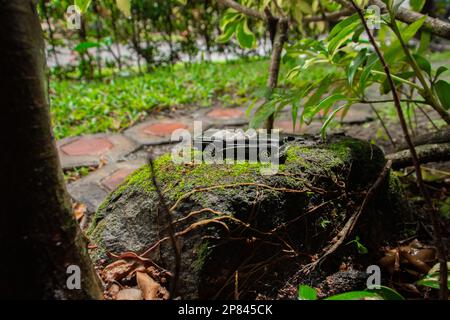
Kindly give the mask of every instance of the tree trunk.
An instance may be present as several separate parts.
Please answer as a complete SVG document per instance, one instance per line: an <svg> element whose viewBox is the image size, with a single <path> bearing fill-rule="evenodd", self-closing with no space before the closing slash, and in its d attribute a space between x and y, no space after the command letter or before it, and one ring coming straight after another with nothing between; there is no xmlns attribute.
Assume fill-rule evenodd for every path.
<svg viewBox="0 0 450 320"><path fill-rule="evenodd" d="M272 46L272 51L270 65L269 76L267 84L268 91L268 99L271 99L272 93L276 88L278 84L278 80L281 61L281 57L284 44L287 40L288 25L288 21L284 18L276 21L275 24L269 20L269 27L270 35ZM269 131L273 129L275 117L274 113L269 116L266 122L265 128Z"/></svg>
<svg viewBox="0 0 450 320"><path fill-rule="evenodd" d="M66 190L50 124L49 107L45 77L45 61L43 35L36 9L37 0L24 0L20 1L0 0L0 41L2 48L0 55L0 95L2 110L2 122L0 138L2 149L2 156L0 162L3 174L1 179L3 200L0 215L0 251L3 257L0 267L0 274L4 276L0 284L0 298L55 299L94 299L101 298L100 286L87 251L85 239L72 214L70 199ZM71 265L77 265L81 271L81 289L67 289L67 282L69 275L66 268Z"/></svg>

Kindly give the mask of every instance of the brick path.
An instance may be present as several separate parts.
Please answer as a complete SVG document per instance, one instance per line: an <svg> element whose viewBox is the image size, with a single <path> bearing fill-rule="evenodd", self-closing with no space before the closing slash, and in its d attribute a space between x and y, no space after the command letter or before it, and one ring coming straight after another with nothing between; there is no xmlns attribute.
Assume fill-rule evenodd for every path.
<svg viewBox="0 0 450 320"><path fill-rule="evenodd" d="M171 135L181 129L186 129L192 134L194 130L194 121L202 121L202 131L212 128L246 128L250 120L246 115L246 108L217 108L202 108L192 112L190 116L170 114L171 117L165 116L152 117L145 121L129 128L121 134L97 134L66 138L57 142L57 146L63 169L70 169L87 166L100 166L99 169L80 179L67 185L69 192L75 201L86 205L88 213L95 212L106 196L125 180L127 176L146 163L148 154L152 153L155 157L170 151L174 143L171 139ZM274 126L284 132L300 134L306 133L317 134L320 130L323 119L316 119L308 126L297 124L294 132L293 129L290 109L286 108L277 118ZM373 118L366 106L352 107L342 122L347 123L363 123Z"/></svg>

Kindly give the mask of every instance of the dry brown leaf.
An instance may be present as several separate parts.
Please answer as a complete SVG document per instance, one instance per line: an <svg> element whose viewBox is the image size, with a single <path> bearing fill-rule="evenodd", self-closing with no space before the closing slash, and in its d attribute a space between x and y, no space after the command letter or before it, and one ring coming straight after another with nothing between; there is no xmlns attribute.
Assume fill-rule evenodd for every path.
<svg viewBox="0 0 450 320"><path fill-rule="evenodd" d="M142 293L140 289L134 288L128 288L119 291L116 296L116 300L143 300Z"/></svg>
<svg viewBox="0 0 450 320"><path fill-rule="evenodd" d="M118 260L106 266L101 272L101 275L105 282L109 282L118 281L126 277L138 267L134 261Z"/></svg>
<svg viewBox="0 0 450 320"><path fill-rule="evenodd" d="M108 295L115 300L118 293L120 290L120 286L118 284L114 283L109 287L109 289L107 291Z"/></svg>
<svg viewBox="0 0 450 320"><path fill-rule="evenodd" d="M86 213L87 209L86 205L82 203L75 202L74 204L73 202L73 212L75 217L77 221L80 221Z"/></svg>
<svg viewBox="0 0 450 320"><path fill-rule="evenodd" d="M143 296L144 300L151 300L168 299L169 295L168 291L157 282L153 279L145 272L139 272L136 272L136 276L137 282L142 291Z"/></svg>

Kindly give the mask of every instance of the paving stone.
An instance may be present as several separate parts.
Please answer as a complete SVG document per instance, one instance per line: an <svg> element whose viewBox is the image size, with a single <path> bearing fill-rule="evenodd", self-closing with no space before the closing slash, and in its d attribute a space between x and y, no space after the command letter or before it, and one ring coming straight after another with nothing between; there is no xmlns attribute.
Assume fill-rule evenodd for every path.
<svg viewBox="0 0 450 320"><path fill-rule="evenodd" d="M73 199L78 202L85 204L89 213L95 212L111 191L112 191L126 179L126 177L142 166L146 163L145 159L138 159L134 160L115 163L107 165L92 173L68 185L68 190Z"/></svg>
<svg viewBox="0 0 450 320"><path fill-rule="evenodd" d="M231 108L233 107L224 108L226 107L216 107L212 109L201 109L194 113L194 118L197 120L202 120L210 123L212 127L217 129L229 126L239 126L246 125L250 122L250 118L246 116L246 107Z"/></svg>
<svg viewBox="0 0 450 320"><path fill-rule="evenodd" d="M110 135L106 134L95 134L76 137L65 138L57 142L58 150L63 169L69 169L84 166L95 166L100 164L101 162L112 163L120 160L127 155L139 148L139 144L124 136L119 134Z"/></svg>
<svg viewBox="0 0 450 320"><path fill-rule="evenodd" d="M117 186L121 184L125 179L128 175L135 171L135 169L131 168L122 168L120 169L119 169L109 176L101 180L101 184L110 191L112 191L117 188Z"/></svg>
<svg viewBox="0 0 450 320"><path fill-rule="evenodd" d="M171 137L173 132L179 129L187 129L193 136L194 126L194 119L190 118L180 118L176 119L152 119L139 124L130 128L125 131L125 135L143 145L155 145L169 143L173 143ZM209 122L203 121L202 126L202 130L206 130L211 125Z"/></svg>
<svg viewBox="0 0 450 320"><path fill-rule="evenodd" d="M102 155L113 147L113 144L104 138L85 138L83 139L79 139L62 146L61 149L62 152L69 156L97 155Z"/></svg>
<svg viewBox="0 0 450 320"><path fill-rule="evenodd" d="M161 137L170 136L175 130L180 129L188 129L189 127L185 124L178 122L174 122L172 123L158 123L149 125L143 128L143 131L145 134L157 136Z"/></svg>
<svg viewBox="0 0 450 320"><path fill-rule="evenodd" d="M279 119L281 120L276 120L274 123L274 128L279 129L284 133L293 134L316 134L320 132L320 129L322 125L318 122L313 122L309 125L307 125L303 124L300 128L300 124L298 122L295 128L295 132L293 129L293 125L292 120L284 119Z"/></svg>

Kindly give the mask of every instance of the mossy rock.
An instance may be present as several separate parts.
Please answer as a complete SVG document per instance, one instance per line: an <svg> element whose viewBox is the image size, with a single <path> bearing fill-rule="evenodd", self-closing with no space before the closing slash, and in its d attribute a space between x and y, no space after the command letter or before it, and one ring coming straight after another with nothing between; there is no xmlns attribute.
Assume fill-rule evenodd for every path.
<svg viewBox="0 0 450 320"><path fill-rule="evenodd" d="M366 142L342 136L336 136L329 139L327 143L307 142L293 142L288 146L285 162L279 166L278 173L273 175L261 175L261 163L207 164L174 164L171 160L171 155L164 155L155 161L155 173L170 207L177 203L172 213L176 231L191 230L178 238L182 254L179 293L183 298L226 298L232 289L235 269L239 270L241 285L249 289L252 277L276 266L264 265L264 261L277 261L289 248L307 255L316 253L331 240L362 201L364 193L375 181L385 164L384 155L378 147ZM111 194L95 215L89 233L91 240L99 247L92 253L94 260L106 259L106 251L117 253L129 251L141 253L166 236L165 218L151 179L149 166L145 166L128 178L116 191ZM366 245L375 247L400 230L396 226L403 220L401 193L395 186L394 179L390 177L366 211L356 232ZM150 259L172 271L174 263L173 252L169 241L164 241L150 255Z"/></svg>

